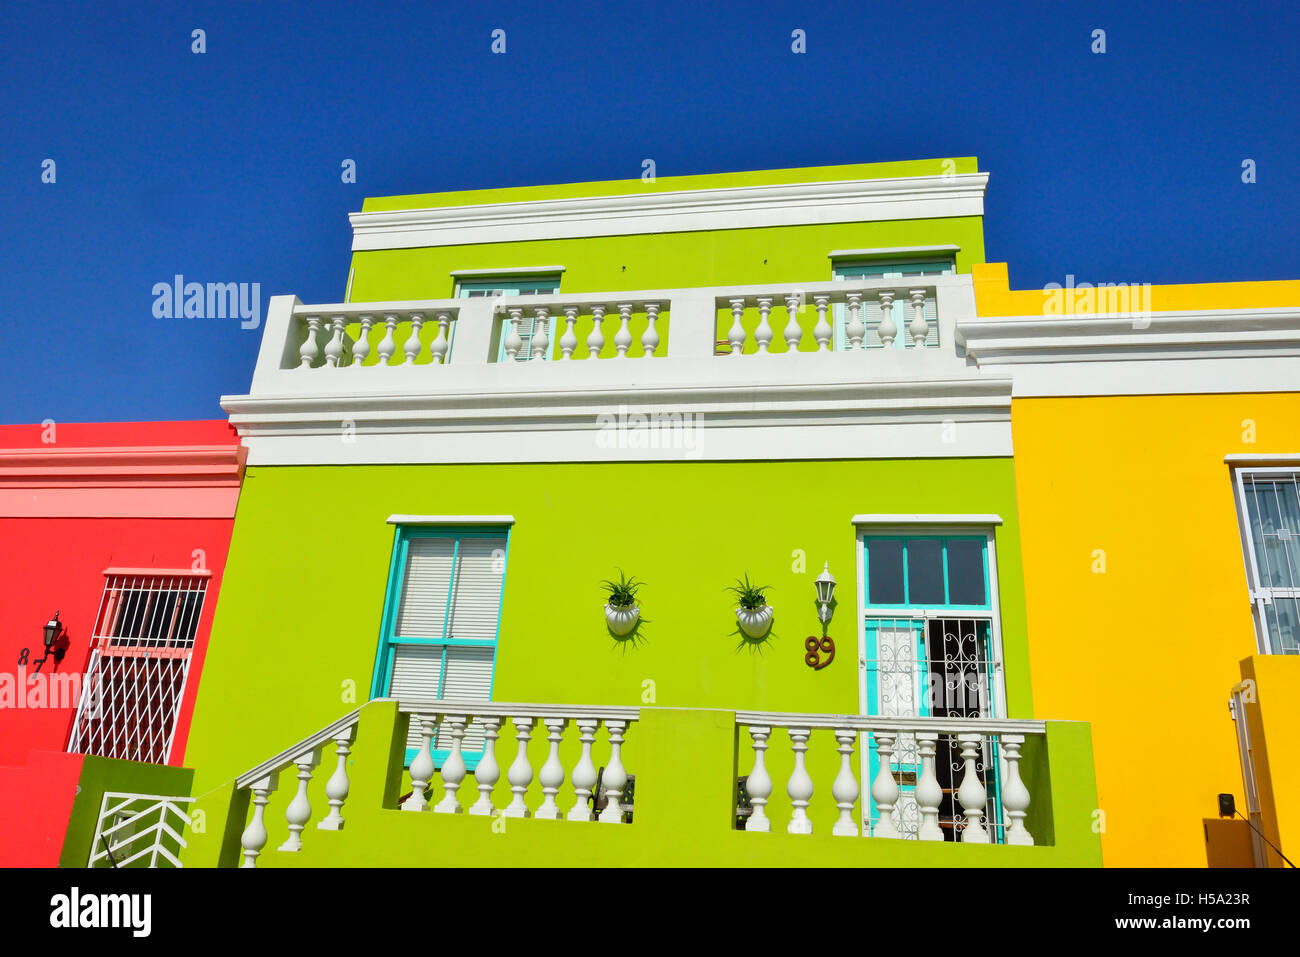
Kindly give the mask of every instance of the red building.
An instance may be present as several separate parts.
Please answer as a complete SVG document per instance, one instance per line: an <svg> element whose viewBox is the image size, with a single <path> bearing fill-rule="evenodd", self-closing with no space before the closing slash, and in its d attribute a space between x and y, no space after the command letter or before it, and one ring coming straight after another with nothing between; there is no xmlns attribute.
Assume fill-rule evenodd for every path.
<svg viewBox="0 0 1300 957"><path fill-rule="evenodd" d="M225 421L0 426L0 866L53 866L83 850L64 847L75 802L99 804L96 795L148 765L181 765L197 686L229 544L243 470L244 448ZM94 781L85 780L88 760L95 761Z"/></svg>

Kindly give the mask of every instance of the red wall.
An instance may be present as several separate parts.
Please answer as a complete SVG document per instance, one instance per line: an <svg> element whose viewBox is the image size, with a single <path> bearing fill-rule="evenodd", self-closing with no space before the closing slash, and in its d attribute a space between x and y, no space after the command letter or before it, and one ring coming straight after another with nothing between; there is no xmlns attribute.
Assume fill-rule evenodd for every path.
<svg viewBox="0 0 1300 957"><path fill-rule="evenodd" d="M189 570L196 566L195 550L203 550L203 566L211 572L172 750L172 764L180 764L230 542L238 486L232 467L232 477L214 486L193 488L194 495L225 503L228 516L209 518L0 517L0 675L6 675L20 697L24 690L18 681L20 649L29 648L28 675L43 652L42 626L58 610L71 643L61 664L49 658L40 673L84 673L90 657L90 639L109 567ZM65 750L78 703L74 699L62 707L0 707L0 866L57 864L81 767L79 756L43 753ZM160 422L156 423L58 424L53 445L42 441L47 432L39 425L0 426L0 449L130 448L180 446L238 446L238 438L226 422ZM29 480L19 476L6 494L22 496Z"/></svg>

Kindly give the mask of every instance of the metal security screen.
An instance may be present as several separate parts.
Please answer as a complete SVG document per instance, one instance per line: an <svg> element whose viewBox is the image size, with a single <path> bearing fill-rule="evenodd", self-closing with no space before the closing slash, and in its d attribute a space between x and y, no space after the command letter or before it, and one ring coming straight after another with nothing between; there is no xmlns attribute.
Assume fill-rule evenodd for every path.
<svg viewBox="0 0 1300 957"><path fill-rule="evenodd" d="M1285 468L1242 469L1238 472L1240 508L1244 521L1244 537L1250 593L1260 646L1264 652L1276 654L1300 654L1300 473Z"/></svg>
<svg viewBox="0 0 1300 957"><path fill-rule="evenodd" d="M68 748L69 751L150 763L167 763L207 586L207 576L177 575L109 574L94 627L91 661Z"/></svg>

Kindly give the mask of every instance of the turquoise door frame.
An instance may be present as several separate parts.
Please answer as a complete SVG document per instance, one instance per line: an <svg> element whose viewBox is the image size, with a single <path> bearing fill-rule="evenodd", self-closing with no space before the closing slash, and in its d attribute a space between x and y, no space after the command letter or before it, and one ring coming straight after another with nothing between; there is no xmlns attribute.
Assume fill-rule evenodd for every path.
<svg viewBox="0 0 1300 957"><path fill-rule="evenodd" d="M447 675L447 648L458 646L492 648L493 664L488 697L490 701L495 683L496 656L499 645L501 608L503 604L510 539L510 526L396 526L394 541L370 694L371 699L389 697L396 651L400 645L440 646L443 650L437 697L441 698ZM461 543L463 539L504 537L506 544L495 635L492 639L460 638L450 634L451 615L444 610L443 634L439 636L396 635L396 621L401 599L410 541L422 538L449 538L454 540L451 572L449 577L446 609L450 610L452 593L456 583ZM468 770L473 771L484 751L461 752ZM435 765L440 767L451 751L434 748L433 753ZM418 751L407 747L405 762L408 767Z"/></svg>
<svg viewBox="0 0 1300 957"><path fill-rule="evenodd" d="M558 293L560 281L543 278L499 279L494 280L457 282L456 298L500 297L507 298L529 295L542 295ZM526 361L530 353L535 316L526 315L521 319L519 331L523 344L515 361ZM497 334L496 362L506 362L505 342L507 337L508 317L502 317ZM549 347L542 359L549 361L554 357L558 337L555 333L556 317L550 315L547 328Z"/></svg>
<svg viewBox="0 0 1300 957"><path fill-rule="evenodd" d="M941 533L920 530L916 533L859 533L861 633L863 663L861 696L866 715L904 715L902 708L885 706L900 689L898 683L881 685L882 661L881 633L910 632L913 649L905 664L911 670L912 713L919 717L933 717L928 629L931 619L968 618L986 624L982 631L976 624L977 646L981 639L987 649L984 658L988 696L990 717L1000 715L999 686L994 673L996 605L996 573L989 561L993 552L993 534ZM978 604L953 602L954 584L950 576L949 543L977 541L980 545L984 600ZM912 543L938 541L942 547L943 601L913 601L909 561ZM901 601L872 601L870 542L901 543ZM874 744L865 733L860 741L863 757L863 827L879 815L869 787L881 768ZM899 808L907 795L913 794L920 771L919 760L899 760L898 751L890 764L900 791ZM989 797L1000 808L1001 788L1000 762L996 742L985 750ZM990 819L986 824L995 843L1003 840L1003 823ZM899 645L896 639L890 649L897 669L905 663L897 659ZM895 677L903 672L891 669Z"/></svg>
<svg viewBox="0 0 1300 957"><path fill-rule="evenodd" d="M863 263L842 263L834 266L832 279L839 280L878 278L898 278L902 283L905 279L955 274L955 263L950 259ZM900 350L908 348L910 343L910 333L906 328L912 312L906 302L895 300L893 317L899 331L891 347ZM844 351L847 341L845 330L847 318L844 304L836 304L832 310L834 340L833 351ZM927 305L927 317L932 323L932 335L937 335L937 317L929 315L931 307ZM864 348L881 348L880 343L870 344L864 339ZM868 338L875 323L868 323Z"/></svg>

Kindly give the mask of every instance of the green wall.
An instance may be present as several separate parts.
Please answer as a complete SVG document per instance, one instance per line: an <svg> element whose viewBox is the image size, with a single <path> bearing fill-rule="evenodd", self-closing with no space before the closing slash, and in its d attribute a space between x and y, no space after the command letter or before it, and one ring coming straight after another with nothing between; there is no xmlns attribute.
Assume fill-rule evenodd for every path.
<svg viewBox="0 0 1300 957"><path fill-rule="evenodd" d="M850 520L858 512L1000 514L1005 522L996 532L1009 717L1032 717L1024 605L1011 459L774 462L300 467L252 467L247 470L184 762L196 769L196 793L215 787L365 702L370 688L394 533L389 514L512 514L516 521L511 534L494 699L501 701L858 713L855 532ZM620 569L647 582L642 597L644 641L636 645L614 642L603 624L601 581ZM723 589L744 573L771 587L775 636L757 651L739 647L732 596ZM828 631L837 643L837 660L819 672L805 666L803 640L818 631L813 580L827 560L838 581L838 608Z"/></svg>
<svg viewBox="0 0 1300 957"><path fill-rule="evenodd" d="M60 867L85 868L92 847L104 792L119 792L168 796L189 796L194 772L188 768L143 763L86 755L83 760L77 791L65 836L59 863Z"/></svg>

